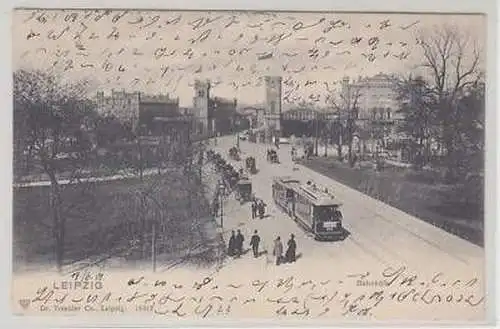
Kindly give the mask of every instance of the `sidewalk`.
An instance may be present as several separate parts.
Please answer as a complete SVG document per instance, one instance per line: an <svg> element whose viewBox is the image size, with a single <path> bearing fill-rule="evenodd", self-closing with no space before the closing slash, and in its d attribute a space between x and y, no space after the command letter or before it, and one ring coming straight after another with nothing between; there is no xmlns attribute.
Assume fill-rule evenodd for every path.
<svg viewBox="0 0 500 329"><path fill-rule="evenodd" d="M225 243L225 249L227 252L228 242L234 229L236 234L239 228L245 239L243 245L243 255L239 258L226 258L225 265L242 260L248 261L249 259L254 260L249 242L256 228L261 239L259 246L259 252L260 256L255 260L259 262L263 269L274 263L274 257L272 256L273 242L272 238L273 234L273 223L272 214L269 213L269 207L266 211L266 218L262 219L252 219L251 214L251 204L247 202L243 204L236 200L234 192L224 197L223 208L224 206L223 224L223 228L219 228ZM236 168L242 167L242 161L235 161L228 158L227 154L219 149L215 149L223 156L225 160L232 164ZM248 155L255 155L254 152L243 151L241 155L243 160ZM257 178L254 174L251 178L254 184ZM220 226L220 213L216 220ZM266 204L269 201L265 200Z"/></svg>

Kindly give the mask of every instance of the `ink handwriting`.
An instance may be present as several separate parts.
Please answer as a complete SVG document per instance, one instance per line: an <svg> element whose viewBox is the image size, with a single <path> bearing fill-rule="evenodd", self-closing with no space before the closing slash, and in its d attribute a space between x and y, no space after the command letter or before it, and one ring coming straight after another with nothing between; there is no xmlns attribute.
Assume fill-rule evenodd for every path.
<svg viewBox="0 0 500 329"><path fill-rule="evenodd" d="M151 279L146 276L128 279L122 287L114 290L106 289L107 277L98 272L75 272L69 277L73 280L88 280L102 279L103 289L94 290L78 289L61 289L56 285L39 287L29 298L33 306L42 305L45 310L49 307L81 307L98 309L119 303L124 310L146 309L154 314L166 316L204 318L229 315L233 312L251 311L255 309L264 310L281 317L294 318L313 318L333 316L364 318L368 319L377 317L378 311L397 310L398 305L409 304L435 311L440 307L466 307L476 309L485 303L485 296L475 290L479 278L462 278L458 279L443 272L439 272L425 276L411 271L405 267L388 267L379 273L372 272L348 273L342 279L320 281L299 279L291 276L270 280L258 279L251 281L218 282L217 277L208 276L194 281L191 285L187 282L171 282L161 279Z"/></svg>
<svg viewBox="0 0 500 329"><path fill-rule="evenodd" d="M414 50L421 45L417 29L421 23L420 19L399 18L395 15L378 15L376 20L359 22L350 15L327 13L316 14L243 12L203 12L116 10L36 10L25 9L16 11L20 35L15 37L23 38L16 61L49 66L55 64L67 71L92 75L99 79L102 73L118 87L144 86L143 84L173 85L177 82L178 88L187 88L193 75L212 73L220 77L216 83L231 88L251 88L260 86L263 82L257 77L265 75L274 67L282 68L284 78L291 76L296 80L298 75L304 72L329 72L322 76L329 77L341 68L373 71L392 63L413 63L416 59ZM283 92L285 102L293 102L298 97L303 101L325 102L326 98L317 90L328 78L316 83L301 83L299 89L295 90L295 84ZM39 61L35 49L49 48L45 56L49 61ZM56 45L60 47L65 59L53 58ZM232 59L234 65L222 65ZM110 49L105 52L101 50L103 46ZM239 78L229 79L228 74Z"/></svg>

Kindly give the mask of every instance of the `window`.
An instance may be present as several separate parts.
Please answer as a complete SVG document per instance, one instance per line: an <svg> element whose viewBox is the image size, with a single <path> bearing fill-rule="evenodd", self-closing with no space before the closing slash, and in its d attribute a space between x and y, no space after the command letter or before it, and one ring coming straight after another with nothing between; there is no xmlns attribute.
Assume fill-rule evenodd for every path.
<svg viewBox="0 0 500 329"><path fill-rule="evenodd" d="M203 90L199 90L198 93L198 97L204 97L204 91Z"/></svg>

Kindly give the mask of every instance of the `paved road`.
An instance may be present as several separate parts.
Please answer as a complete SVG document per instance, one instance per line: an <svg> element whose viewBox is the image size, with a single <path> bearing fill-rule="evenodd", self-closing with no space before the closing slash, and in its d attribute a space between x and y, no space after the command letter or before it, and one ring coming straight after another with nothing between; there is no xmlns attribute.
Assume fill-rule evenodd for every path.
<svg viewBox="0 0 500 329"><path fill-rule="evenodd" d="M269 217L262 220L252 220L250 214L250 205L241 206L231 196L226 203L225 234L226 240L232 229L239 229L244 233L248 240L254 229L258 230L266 247L271 252L271 244L276 235L280 235L285 243L291 233L295 234L298 245L298 253L302 254L297 263L286 265L290 271L294 269L303 273L310 271L330 271L334 272L375 271L389 267L397 268L404 266L410 271L432 275L439 272L452 273L462 280L466 278L478 277L482 280L484 273L484 250L470 243L418 219L302 166L292 164L289 145L282 145L278 151L281 164L271 164L266 161L266 145L241 142L242 162L230 161L236 168L242 167L246 156L255 156L259 172L251 177L256 196L265 200ZM331 190L343 205L344 225L350 234L344 241L332 242L322 242L316 241L274 205L272 200L271 183L272 177L281 175L291 175L303 181L311 180ZM217 151L226 156L228 150L234 142L233 136L219 140L218 146L211 146ZM265 257L260 260L262 268L273 266ZM482 287L478 284L477 288L481 291ZM241 259L234 261L241 264Z"/></svg>

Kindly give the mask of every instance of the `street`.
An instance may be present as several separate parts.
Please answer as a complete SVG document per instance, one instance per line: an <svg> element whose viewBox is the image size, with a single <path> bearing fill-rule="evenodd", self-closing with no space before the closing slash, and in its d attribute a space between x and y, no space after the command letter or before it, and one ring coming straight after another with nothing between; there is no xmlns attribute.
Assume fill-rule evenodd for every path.
<svg viewBox="0 0 500 329"><path fill-rule="evenodd" d="M294 169L290 154L291 145L281 145L278 151L280 164L272 164L266 161L266 149L271 146L240 141L241 161L229 160L227 156L228 149L233 146L235 137L229 136L218 140L217 146L211 146L226 158L237 169L244 167L244 159L248 156L255 156L258 171L257 175L250 175L255 196L264 200L267 205L266 211L267 217L263 219L251 219L250 203L240 206L232 194L225 200L224 237L227 243L231 230L240 229L245 236L245 249L248 245L253 230L257 229L262 240L262 248L268 250L268 256L255 260L250 252L240 259L230 260L226 266L245 268L258 262L261 270L276 267L272 255L272 242L279 234L285 246L291 233L295 235L298 247L297 252L299 257L296 263L281 265L289 273L300 273L304 276L310 273L329 271L338 273L375 272L379 269L404 267L409 270L430 275L437 273L447 273L449 269L461 279L476 277L482 282L484 270L484 250L470 243L361 193L299 165ZM311 180L332 191L341 204L344 220L343 224L350 235L343 241L316 241L282 211L276 207L272 199L271 181L273 177L289 175L304 181Z"/></svg>

